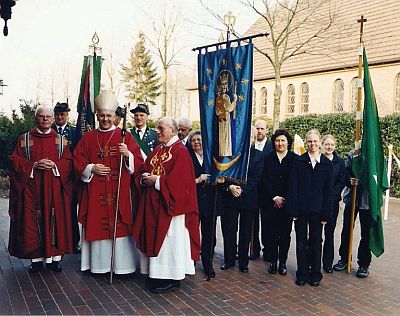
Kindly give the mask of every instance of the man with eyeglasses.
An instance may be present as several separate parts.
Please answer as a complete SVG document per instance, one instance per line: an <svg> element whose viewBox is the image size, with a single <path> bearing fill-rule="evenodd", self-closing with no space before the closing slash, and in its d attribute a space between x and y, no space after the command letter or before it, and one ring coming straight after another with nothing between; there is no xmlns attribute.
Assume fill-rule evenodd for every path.
<svg viewBox="0 0 400 316"><path fill-rule="evenodd" d="M158 122L157 129L158 140L161 145L155 148L149 155L136 176L139 187L139 202L138 211L135 215L133 230L133 235L141 254L141 273L149 275L148 284L150 291L154 293L162 293L180 290L180 281L184 279L186 274L195 274L194 261L199 260L200 244L198 211L194 169L189 153L177 136L178 124L173 118L165 117Z"/></svg>

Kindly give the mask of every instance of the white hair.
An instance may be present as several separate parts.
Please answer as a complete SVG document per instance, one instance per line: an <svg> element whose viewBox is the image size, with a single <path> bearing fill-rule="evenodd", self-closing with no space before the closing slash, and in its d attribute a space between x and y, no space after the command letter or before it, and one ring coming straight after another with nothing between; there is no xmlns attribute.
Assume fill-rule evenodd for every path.
<svg viewBox="0 0 400 316"><path fill-rule="evenodd" d="M182 125L189 128L190 129L192 129L192 122L189 118L185 117L180 117L178 120L178 125L179 125L183 124Z"/></svg>
<svg viewBox="0 0 400 316"><path fill-rule="evenodd" d="M46 110L50 111L50 112L52 116L53 117L54 117L54 113L53 108L48 106L42 105L40 105L40 107L39 105L35 111L35 118L39 112L39 111Z"/></svg>

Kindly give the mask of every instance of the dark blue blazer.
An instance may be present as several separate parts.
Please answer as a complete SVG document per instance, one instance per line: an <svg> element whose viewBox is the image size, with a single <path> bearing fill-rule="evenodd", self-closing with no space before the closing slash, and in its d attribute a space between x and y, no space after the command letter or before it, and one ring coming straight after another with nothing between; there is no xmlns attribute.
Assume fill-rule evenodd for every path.
<svg viewBox="0 0 400 316"><path fill-rule="evenodd" d="M293 160L289 191L286 205L290 216L297 218L304 213L312 214L320 216L320 221L330 221L333 214L333 186L334 182L333 173L333 165L331 161L322 154L321 155L320 163L316 164L315 168L313 168L307 152Z"/></svg>
<svg viewBox="0 0 400 316"><path fill-rule="evenodd" d="M263 169L264 156L261 151L256 150L253 145L250 150L250 155L248 171L246 184L239 184L242 189L242 195L237 198L233 197L229 191L227 191L228 186L235 183L227 181L223 184L224 189L224 208L251 209L258 209L258 195L257 188L260 181Z"/></svg>
<svg viewBox="0 0 400 316"><path fill-rule="evenodd" d="M260 206L268 212L276 211L273 200L274 196L280 196L286 199L288 194L290 181L291 171L293 162L297 155L290 150L280 163L275 151L272 152L267 154L264 160L264 164L263 173L260 186L260 197L259 195Z"/></svg>
<svg viewBox="0 0 400 316"><path fill-rule="evenodd" d="M151 129L147 126L144 134L142 140L149 148L151 151L158 145L158 141L157 134L153 129ZM137 136L135 138L136 140L138 136L139 137L136 132L136 128L133 128L130 130L132 134L136 134L133 136Z"/></svg>
<svg viewBox="0 0 400 316"><path fill-rule="evenodd" d="M196 184L197 196L199 211L200 220L203 218L211 218L214 211L215 197L216 192L217 194L216 209L216 217L222 214L223 207L222 202L222 190L220 185L214 185L208 184L203 182L203 183ZM203 165L200 164L193 150L189 151L192 160L195 174L195 178L198 178L202 174L206 173Z"/></svg>
<svg viewBox="0 0 400 316"><path fill-rule="evenodd" d="M333 167L334 189L334 194L333 201L335 204L339 202L342 198L341 197L341 193L345 185L346 179L345 163L344 159L339 156L335 151L333 154L334 155L332 161Z"/></svg>

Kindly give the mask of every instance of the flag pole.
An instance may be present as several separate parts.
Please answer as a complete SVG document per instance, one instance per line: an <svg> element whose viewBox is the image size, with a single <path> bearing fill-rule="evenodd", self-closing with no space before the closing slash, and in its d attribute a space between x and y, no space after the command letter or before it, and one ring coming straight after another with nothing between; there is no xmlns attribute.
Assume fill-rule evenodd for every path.
<svg viewBox="0 0 400 316"><path fill-rule="evenodd" d="M361 146L361 125L362 113L361 109L362 87L362 73L363 51L364 44L363 41L363 23L367 21L362 14L361 17L357 22L360 23L360 37L359 48L358 69L357 92L357 106L356 110L355 131L355 142L354 157L358 156ZM349 238L348 252L347 265L347 273L350 273L351 266L352 252L352 245L354 229L355 212L357 195L357 184L352 186L352 197L350 225Z"/></svg>
<svg viewBox="0 0 400 316"><path fill-rule="evenodd" d="M113 276L115 265L115 254L116 236L117 226L118 214L120 195L121 182L122 168L124 158L123 154L120 154L119 174L118 179L117 193L115 210L114 225L113 235L112 250L110 269L110 278L109 282L110 286L112 284ZM121 139L122 137L121 143L123 144L125 143L126 131L126 125L127 107L125 104L124 109L123 123L123 127L121 130Z"/></svg>

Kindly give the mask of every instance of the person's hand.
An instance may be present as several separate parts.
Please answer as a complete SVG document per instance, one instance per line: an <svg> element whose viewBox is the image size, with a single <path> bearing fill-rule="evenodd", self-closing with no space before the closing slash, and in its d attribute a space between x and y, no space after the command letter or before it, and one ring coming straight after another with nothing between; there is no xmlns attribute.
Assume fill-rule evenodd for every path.
<svg viewBox="0 0 400 316"><path fill-rule="evenodd" d="M358 184L358 179L356 178L350 178L350 182L352 186L357 186Z"/></svg>
<svg viewBox="0 0 400 316"><path fill-rule="evenodd" d="M232 195L233 196L237 198L238 197L242 194L242 190L240 186L234 185L230 185L228 188Z"/></svg>
<svg viewBox="0 0 400 316"><path fill-rule="evenodd" d="M53 161L46 158L38 160L34 163L34 167L35 169L44 170L49 170L55 167L55 163Z"/></svg>
<svg viewBox="0 0 400 316"><path fill-rule="evenodd" d="M129 157L129 151L126 144L122 143L120 143L119 142L118 147L120 154L121 154L125 157Z"/></svg>
<svg viewBox="0 0 400 316"><path fill-rule="evenodd" d="M282 197L279 196L275 198L274 203L274 207L277 208L282 208L284 205L285 201L286 200Z"/></svg>
<svg viewBox="0 0 400 316"><path fill-rule="evenodd" d="M202 174L196 179L196 183L198 184L204 182L206 183L208 181L208 177L211 175L207 174Z"/></svg>
<svg viewBox="0 0 400 316"><path fill-rule="evenodd" d="M142 176L141 180L141 184L144 186L154 186L155 182L156 184L157 177L156 175L152 175L148 173L144 173Z"/></svg>
<svg viewBox="0 0 400 316"><path fill-rule="evenodd" d="M99 176L104 176L108 175L111 171L112 170L108 167L102 164L94 164L92 168L92 173Z"/></svg>

